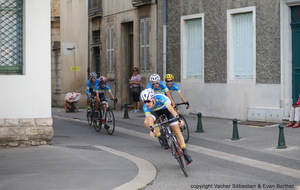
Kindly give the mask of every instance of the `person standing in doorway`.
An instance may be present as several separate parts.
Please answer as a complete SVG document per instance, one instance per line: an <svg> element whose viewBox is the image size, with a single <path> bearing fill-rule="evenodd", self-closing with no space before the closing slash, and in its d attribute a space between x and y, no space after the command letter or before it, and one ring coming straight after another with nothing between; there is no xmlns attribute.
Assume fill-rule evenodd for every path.
<svg viewBox="0 0 300 190"><path fill-rule="evenodd" d="M140 93L141 89L140 85L142 77L141 79L140 73L139 75L138 73L138 69L139 68L135 67L133 69L133 74L131 78L130 80L129 78L129 83L131 90L131 94L133 99L134 105L134 110L133 108L132 113L137 113L139 112L140 102Z"/></svg>

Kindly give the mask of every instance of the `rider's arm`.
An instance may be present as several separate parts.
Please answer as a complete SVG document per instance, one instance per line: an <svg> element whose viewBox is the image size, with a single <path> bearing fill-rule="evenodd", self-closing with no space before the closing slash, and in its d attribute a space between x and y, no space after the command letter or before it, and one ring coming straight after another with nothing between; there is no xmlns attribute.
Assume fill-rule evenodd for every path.
<svg viewBox="0 0 300 190"><path fill-rule="evenodd" d="M115 98L113 94L112 91L109 91L109 93L112 99L116 99Z"/></svg>
<svg viewBox="0 0 300 190"><path fill-rule="evenodd" d="M181 94L183 93L179 93L179 95L183 103L186 103L187 102L183 95ZM187 107L186 108L188 109L189 108L189 104L185 106Z"/></svg>
<svg viewBox="0 0 300 190"><path fill-rule="evenodd" d="M172 106L175 106L175 103L171 95L170 91L165 91L166 96L168 96L168 97L171 101Z"/></svg>
<svg viewBox="0 0 300 190"><path fill-rule="evenodd" d="M90 98L90 93L89 89L90 91L89 85L89 81L87 81L86 86L87 86L86 91L86 93L88 97L89 100Z"/></svg>

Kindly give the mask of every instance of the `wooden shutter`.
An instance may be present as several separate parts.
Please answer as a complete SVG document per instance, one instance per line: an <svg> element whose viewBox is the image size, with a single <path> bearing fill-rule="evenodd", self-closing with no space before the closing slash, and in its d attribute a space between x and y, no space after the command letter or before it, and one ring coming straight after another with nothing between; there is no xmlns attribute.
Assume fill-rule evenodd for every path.
<svg viewBox="0 0 300 190"><path fill-rule="evenodd" d="M253 32L252 17L252 13L245 13L241 14L238 14L234 15L234 25L233 29L234 35L233 33L234 43L234 77L237 78L253 78Z"/></svg>
<svg viewBox="0 0 300 190"><path fill-rule="evenodd" d="M187 76L190 77L202 77L202 56L203 58L202 51L202 24L202 20L200 19L194 19L186 22L186 41L187 53L186 51L187 59Z"/></svg>

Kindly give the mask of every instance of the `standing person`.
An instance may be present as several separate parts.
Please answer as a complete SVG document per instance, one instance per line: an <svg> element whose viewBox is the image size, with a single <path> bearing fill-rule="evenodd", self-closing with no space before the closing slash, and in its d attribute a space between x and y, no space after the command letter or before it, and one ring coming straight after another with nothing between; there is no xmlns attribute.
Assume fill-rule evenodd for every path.
<svg viewBox="0 0 300 190"><path fill-rule="evenodd" d="M173 132L178 140L180 146L183 152L185 158L188 164L192 163L192 159L188 154L186 148L185 142L181 132L179 128L178 122L180 123L180 119L179 116L172 106L169 98L166 96L162 94L154 94L154 93L153 89L149 88L144 90L141 93L141 98L144 102L144 104L143 109L146 117L144 123L147 128L150 132L150 136L153 137L157 136L155 137L161 138L162 141L165 149L168 149L168 144L166 140L166 139L161 137L161 134L158 128L155 128L153 132L151 131L151 127L154 126L154 122L163 114L167 116L168 120L172 119L173 118L177 118L178 121L175 121L171 122L170 125L172 129Z"/></svg>
<svg viewBox="0 0 300 190"><path fill-rule="evenodd" d="M160 76L157 74L152 74L150 77L150 82L147 86L147 90L148 88L152 88L153 89L155 94L163 94L167 96L170 100L173 107L175 106L175 103L165 82L161 81L160 80Z"/></svg>
<svg viewBox="0 0 300 190"><path fill-rule="evenodd" d="M296 128L300 127L300 122L299 124L300 116L300 95L298 101L294 104L292 106L290 114L290 117L289 121L290 121L288 125L285 126L287 127L291 127Z"/></svg>
<svg viewBox="0 0 300 190"><path fill-rule="evenodd" d="M174 81L174 77L173 74L168 74L166 75L165 75L164 79L168 88L170 92L177 92L179 96L183 103L187 103L186 107L188 110L189 106L189 102L187 101L186 100L181 92L180 88L179 87L176 83L172 82Z"/></svg>
<svg viewBox="0 0 300 190"><path fill-rule="evenodd" d="M142 79L140 74L138 74L138 68L134 67L133 70L133 74L131 78L130 80L129 78L129 84L131 89L131 93L133 100L134 104L134 108L132 112L133 113L137 113L139 112L140 102L140 94L141 86L140 88L141 79Z"/></svg>
<svg viewBox="0 0 300 190"><path fill-rule="evenodd" d="M97 74L95 72L91 72L89 75L90 79L88 81L87 79L86 86L87 86L86 89L86 93L88 97L87 102L87 109L90 109L90 104L91 98L96 96L96 92L95 90L97 89L94 89L98 86L99 82L97 79Z"/></svg>

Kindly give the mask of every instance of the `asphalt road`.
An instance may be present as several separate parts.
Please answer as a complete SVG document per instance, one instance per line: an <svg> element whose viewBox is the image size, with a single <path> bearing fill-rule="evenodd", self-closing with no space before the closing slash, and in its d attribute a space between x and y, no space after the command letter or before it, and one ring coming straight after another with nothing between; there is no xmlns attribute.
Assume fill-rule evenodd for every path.
<svg viewBox="0 0 300 190"><path fill-rule="evenodd" d="M187 168L189 177L184 176L177 162L171 155L170 150L163 150L156 139L150 137L146 129L143 125L144 114L130 114L130 119L124 119L122 111L115 111L116 123L116 129L114 135L109 135L103 129L98 133L85 122L84 109L74 113L65 113L62 109L54 108L53 115L55 135L50 146L46 146L16 149L0 149L0 154L6 158L0 158L0 189L30 189L25 187L36 187L31 189L110 189L117 188L152 175L153 179L148 179L139 185L147 190L170 189L296 189L300 184L300 155L298 138L300 130L296 129L285 129L285 135L288 148L283 150L276 149L278 137L278 130L277 126L258 127L254 126L239 126L240 140L236 141L230 140L232 131L232 124L231 120L211 118L202 118L205 133L196 133L197 123L197 118L193 116L187 117L191 135L188 145L188 150L194 161ZM38 163L39 156L49 158L47 167ZM57 162L50 162L59 151L65 156ZM20 168L25 168L17 175L16 173ZM153 175L153 169L149 164L155 168L155 175ZM144 170L152 172L148 175ZM45 148L40 152L41 147L51 147ZM19 161L20 165L14 165ZM142 166L147 165L146 169Z"/></svg>

